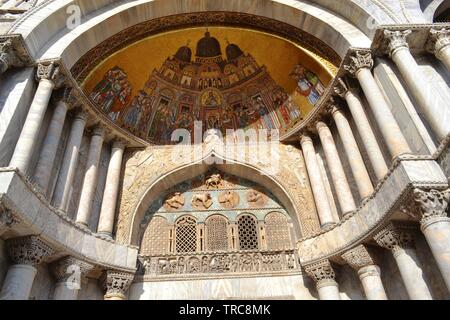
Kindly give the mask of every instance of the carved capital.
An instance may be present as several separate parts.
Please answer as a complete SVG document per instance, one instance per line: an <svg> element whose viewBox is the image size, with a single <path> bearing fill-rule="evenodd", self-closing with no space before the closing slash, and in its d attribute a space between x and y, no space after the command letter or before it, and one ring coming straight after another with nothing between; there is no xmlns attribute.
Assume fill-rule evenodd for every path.
<svg viewBox="0 0 450 320"><path fill-rule="evenodd" d="M81 283L81 278L85 276L94 268L94 265L70 256L67 256L55 262L50 265L50 269L52 273L55 277L58 282L71 282L78 290Z"/></svg>
<svg viewBox="0 0 450 320"><path fill-rule="evenodd" d="M92 136L97 136L104 137L105 133L106 133L105 129L99 126L97 126L93 128L92 132Z"/></svg>
<svg viewBox="0 0 450 320"><path fill-rule="evenodd" d="M37 69L36 79L39 81L44 79L53 82L55 86L55 88L59 88L64 84L65 78L61 71L61 68L54 63L56 62L50 62L49 64L39 63Z"/></svg>
<svg viewBox="0 0 450 320"><path fill-rule="evenodd" d="M308 133L304 132L306 133L302 133L299 138L301 144L306 143L313 143L313 141L311 137Z"/></svg>
<svg viewBox="0 0 450 320"><path fill-rule="evenodd" d="M4 227L9 228L18 223L19 223L19 220L14 216L13 212L0 203L0 228Z"/></svg>
<svg viewBox="0 0 450 320"><path fill-rule="evenodd" d="M127 145L127 141L124 140L119 138L114 138L112 142L112 148L115 149L115 148L120 149L125 149Z"/></svg>
<svg viewBox="0 0 450 320"><path fill-rule="evenodd" d="M363 244L358 246L346 252L341 256L353 269L358 270L364 267L370 266L375 264L371 256L368 251Z"/></svg>
<svg viewBox="0 0 450 320"><path fill-rule="evenodd" d="M390 223L381 230L374 236L374 240L376 241L378 245L386 249L391 250L394 255L398 253L402 249L409 248L413 247L414 237L413 233L409 230L402 229Z"/></svg>
<svg viewBox="0 0 450 320"><path fill-rule="evenodd" d="M384 39L383 48L385 52L391 56L395 53L395 51L401 48L405 48L409 49L409 44L408 46L407 38L412 32L411 30L397 31L384 30Z"/></svg>
<svg viewBox="0 0 450 320"><path fill-rule="evenodd" d="M122 300L126 298L125 294L129 288L134 278L134 274L118 271L111 270L107 270L104 274L101 280L103 288L106 292L105 299L122 299Z"/></svg>
<svg viewBox="0 0 450 320"><path fill-rule="evenodd" d="M323 260L306 266L305 265L305 270L309 277L311 277L318 285L322 282L327 282L334 281L335 277L335 273L329 261L327 260Z"/></svg>
<svg viewBox="0 0 450 320"><path fill-rule="evenodd" d="M337 81L337 82L333 89L334 93L341 97L345 99L346 96L349 91L349 89L344 79L343 78L339 78Z"/></svg>
<svg viewBox="0 0 450 320"><path fill-rule="evenodd" d="M446 28L441 28L443 29L432 29L430 30L430 34L428 40L426 44L426 50L434 54L439 58L439 57L441 50L450 45L450 29Z"/></svg>
<svg viewBox="0 0 450 320"><path fill-rule="evenodd" d="M422 189L416 188L413 193L414 201L412 206L403 207L402 211L407 214L415 218L421 222L422 227L426 226L433 222L441 220L447 217L446 211L450 200L450 189L444 190L438 190L432 189L427 191Z"/></svg>
<svg viewBox="0 0 450 320"><path fill-rule="evenodd" d="M13 49L13 43L11 39L4 39L0 44L0 73L4 73L7 69L14 65L18 63L18 59Z"/></svg>
<svg viewBox="0 0 450 320"><path fill-rule="evenodd" d="M341 111L340 107L338 103L335 99L331 98L330 98L328 102L326 104L324 109L326 113L331 115L332 117L334 113L337 112Z"/></svg>
<svg viewBox="0 0 450 320"><path fill-rule="evenodd" d="M52 254L53 250L48 244L44 242L36 236L26 236L28 237L17 238L11 239L7 241L7 246L10 257L15 264L25 264L34 266L40 264L44 259Z"/></svg>
<svg viewBox="0 0 450 320"><path fill-rule="evenodd" d="M344 64L344 69L348 72L353 76L356 76L357 72L361 69L364 68L369 69L369 70L373 68L374 63L371 52L365 51L356 51L349 57L349 61L345 66Z"/></svg>

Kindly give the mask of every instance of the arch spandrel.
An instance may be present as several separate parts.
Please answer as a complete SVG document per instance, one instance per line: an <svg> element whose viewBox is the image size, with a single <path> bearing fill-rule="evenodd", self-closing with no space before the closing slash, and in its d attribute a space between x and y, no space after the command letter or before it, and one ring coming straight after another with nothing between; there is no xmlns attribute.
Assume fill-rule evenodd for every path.
<svg viewBox="0 0 450 320"><path fill-rule="evenodd" d="M249 180L270 190L275 197L279 200L296 223L296 233L303 236L317 232L320 228L310 187L306 172L303 158L300 151L291 146L280 145L280 157L286 161L280 161L280 169L272 175L264 174L265 168L251 163L241 162L231 159L221 160L221 156L215 155L215 164L211 165L211 154L200 160L192 163L188 161L183 164L175 163L171 160L171 148L154 148L150 150L139 151L130 155L125 164L123 190L121 195L118 221L117 226L117 241L137 245L140 226L143 215L150 205L154 201L167 190L179 183L206 173L211 167L215 167L220 171Z"/></svg>

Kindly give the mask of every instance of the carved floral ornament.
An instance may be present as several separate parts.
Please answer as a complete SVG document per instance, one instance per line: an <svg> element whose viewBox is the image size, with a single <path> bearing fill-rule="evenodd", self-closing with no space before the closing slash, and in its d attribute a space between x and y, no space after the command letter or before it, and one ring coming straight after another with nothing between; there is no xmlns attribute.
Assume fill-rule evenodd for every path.
<svg viewBox="0 0 450 320"><path fill-rule="evenodd" d="M11 228L11 227L19 222L18 218L14 216L13 212L0 203L0 228L2 227Z"/></svg>
<svg viewBox="0 0 450 320"><path fill-rule="evenodd" d="M398 253L403 249L413 247L414 237L412 230L407 230L403 228L396 226L392 223L390 223L382 229L374 236L374 240L376 241L378 245L386 249L391 250L394 255Z"/></svg>
<svg viewBox="0 0 450 320"><path fill-rule="evenodd" d="M318 284L321 282L328 281L334 281L335 277L335 273L329 261L327 260L324 260L305 266L305 270L308 275Z"/></svg>
<svg viewBox="0 0 450 320"><path fill-rule="evenodd" d="M372 69L374 65L374 61L373 61L371 52L369 51L360 50L356 50L353 54L349 56L349 60L347 64L344 65L344 69L348 72L353 76L356 76L357 72L361 69L363 68Z"/></svg>
<svg viewBox="0 0 450 320"><path fill-rule="evenodd" d="M23 264L30 265L34 266L40 264L42 261L53 253L53 249L47 244L37 237L35 236L29 236L27 237L15 238L7 241L7 246L10 258L17 264Z"/></svg>
<svg viewBox="0 0 450 320"><path fill-rule="evenodd" d="M434 29L432 28L430 31L430 35L428 40L426 44L426 49L431 53L439 55L441 51L441 50L450 45L450 28Z"/></svg>
<svg viewBox="0 0 450 320"><path fill-rule="evenodd" d="M66 80L66 78L62 71L62 68L54 61L49 62L51 63L39 63L37 67L36 80L40 81L41 80L48 80L54 83L55 87L55 88L59 88L63 86Z"/></svg>
<svg viewBox="0 0 450 320"><path fill-rule="evenodd" d="M103 288L106 291L105 298L114 298L125 299L125 294L129 288L134 278L134 274L125 272L111 270L107 270L103 275L100 280Z"/></svg>
<svg viewBox="0 0 450 320"><path fill-rule="evenodd" d="M358 270L364 267L375 264L371 256L368 251L363 244L358 246L346 252L341 256L353 269Z"/></svg>
<svg viewBox="0 0 450 320"><path fill-rule="evenodd" d="M384 30L383 35L384 33L384 41L382 45L382 48L385 53L389 54L390 58L395 52L395 51L401 48L405 48L409 49L409 44L408 46L407 37L413 32L410 30L404 30L402 31L398 30L396 31Z"/></svg>
<svg viewBox="0 0 450 320"><path fill-rule="evenodd" d="M413 192L413 199L409 204L402 207L400 209L403 213L421 222L422 227L427 225L432 222L438 221L447 218L446 210L447 210L450 199L450 189L442 190L438 190L432 189L427 191L417 188Z"/></svg>

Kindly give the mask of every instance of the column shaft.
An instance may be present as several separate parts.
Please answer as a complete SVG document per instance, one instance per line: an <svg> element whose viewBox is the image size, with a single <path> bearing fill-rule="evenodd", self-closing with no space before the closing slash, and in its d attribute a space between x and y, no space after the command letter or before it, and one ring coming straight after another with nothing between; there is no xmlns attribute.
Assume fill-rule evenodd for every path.
<svg viewBox="0 0 450 320"><path fill-rule="evenodd" d="M345 96L346 101L353 118L358 131L360 135L366 151L378 180L382 179L388 172L388 168L376 138L366 115L361 101L359 96L350 89Z"/></svg>
<svg viewBox="0 0 450 320"><path fill-rule="evenodd" d="M318 122L316 126L318 131L319 135L331 175L342 213L344 215L356 210L356 206L340 159L331 133L328 127L322 122Z"/></svg>
<svg viewBox="0 0 450 320"><path fill-rule="evenodd" d="M67 105L64 101L59 101L55 109L50 123L37 166L35 171L34 180L42 189L44 193L47 191L56 154L60 141L61 134L64 124L67 111Z"/></svg>
<svg viewBox="0 0 450 320"><path fill-rule="evenodd" d="M26 174L29 167L39 132L41 128L51 95L55 85L52 81L45 79L41 79L36 92L23 127L18 141L15 148L10 164L11 167L17 167L22 173Z"/></svg>
<svg viewBox="0 0 450 320"><path fill-rule="evenodd" d="M342 111L340 109L336 109L332 114L334 119L346 153L356 183L358 188L359 193L362 199L369 197L373 193L374 189L360 152L357 143L353 134L349 123Z"/></svg>
<svg viewBox="0 0 450 320"><path fill-rule="evenodd" d="M400 272L402 278L410 299L415 300L433 300L429 289L423 277L423 273L421 264L413 248L398 248L393 251L393 254Z"/></svg>
<svg viewBox="0 0 450 320"><path fill-rule="evenodd" d="M421 229L433 254L433 255L440 270L443 278L449 291L450 291L450 223L450 219L446 217L443 217L439 219L435 219L427 223L422 223Z"/></svg>
<svg viewBox="0 0 450 320"><path fill-rule="evenodd" d="M403 154L412 153L400 129L398 124L384 98L382 93L377 84L371 72L368 68L362 68L357 71L356 75L367 99L370 107L387 145L393 158Z"/></svg>
<svg viewBox="0 0 450 320"><path fill-rule="evenodd" d="M339 290L338 285L335 280L325 280L317 283L317 290L319 295L319 299L322 300L340 300L340 294Z"/></svg>
<svg viewBox="0 0 450 320"><path fill-rule="evenodd" d="M82 189L79 204L77 215L76 222L83 225L88 226L91 213L92 205L95 192L97 186L98 174L98 169L100 157L102 149L103 141L103 137L104 131L100 128L96 128L93 133L90 144L86 166L86 170Z"/></svg>
<svg viewBox="0 0 450 320"><path fill-rule="evenodd" d="M107 175L105 188L103 196L102 204L98 228L98 232L110 236L112 236L118 194L120 181L120 176L122 161L124 150L124 145L120 142L114 142L112 147L111 158L109 164Z"/></svg>
<svg viewBox="0 0 450 320"><path fill-rule="evenodd" d="M29 298L35 276L37 272L36 268L30 265L24 264L16 264L9 267L6 277L3 284L2 290L0 294L0 300L28 300Z"/></svg>
<svg viewBox="0 0 450 320"><path fill-rule="evenodd" d="M57 182L55 189L53 198L55 206L63 210L67 210L68 201L78 162L79 151L82 140L84 130L86 123L86 114L80 112L74 118L64 155Z"/></svg>
<svg viewBox="0 0 450 320"><path fill-rule="evenodd" d="M450 106L441 97L432 84L422 72L407 47L401 47L392 52L392 58L409 88L429 124L439 139L444 139L450 131Z"/></svg>
<svg viewBox="0 0 450 320"><path fill-rule="evenodd" d="M312 140L308 137L304 136L301 139L301 144L310 181L321 225L322 228L334 224L334 220L323 182L317 160L316 154Z"/></svg>
<svg viewBox="0 0 450 320"><path fill-rule="evenodd" d="M442 48L436 55L443 63L450 72L450 46L445 46L447 47Z"/></svg>
<svg viewBox="0 0 450 320"><path fill-rule="evenodd" d="M383 285L381 280L378 266L373 265L369 265L358 270L358 274L360 279L367 299L370 300L387 300L387 296Z"/></svg>
<svg viewBox="0 0 450 320"><path fill-rule="evenodd" d="M55 286L54 296L53 299L56 300L76 300L78 299L79 289L71 288L71 283L67 282L58 282Z"/></svg>

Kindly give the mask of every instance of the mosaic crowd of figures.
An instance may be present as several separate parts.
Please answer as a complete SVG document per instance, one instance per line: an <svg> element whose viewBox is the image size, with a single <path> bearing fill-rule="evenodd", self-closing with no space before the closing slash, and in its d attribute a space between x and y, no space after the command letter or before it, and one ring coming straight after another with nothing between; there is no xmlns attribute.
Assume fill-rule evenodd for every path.
<svg viewBox="0 0 450 320"><path fill-rule="evenodd" d="M299 261L294 249L290 250L278 251L238 251L223 253L206 253L175 255L153 256L139 256L140 264L138 274L149 276L187 274L229 273L246 273L271 271L269 272L286 271L300 269Z"/></svg>
<svg viewBox="0 0 450 320"><path fill-rule="evenodd" d="M243 52L236 44L229 44L226 49L226 59L223 58L219 42L207 32L197 45L196 58L192 61L192 52L188 46L183 46L171 57L167 59L159 69L152 72L143 89L138 91L137 95L132 97L133 90L126 72L118 66L113 67L94 88L90 97L113 121L137 135L156 143L175 143L179 141L171 141L173 131L177 129L185 129L190 132L192 141L194 141L194 121L202 122L202 133L209 129L218 129L225 135L227 129L276 129L285 130L303 118L301 108L295 104L283 88L276 83L264 66L260 66L250 54ZM307 99L311 105L315 105L324 91L324 86L317 75L298 64L289 76L298 83L297 91Z"/></svg>

